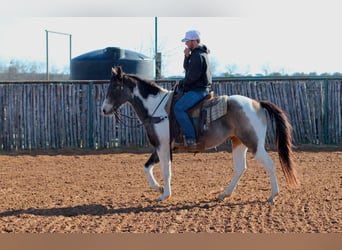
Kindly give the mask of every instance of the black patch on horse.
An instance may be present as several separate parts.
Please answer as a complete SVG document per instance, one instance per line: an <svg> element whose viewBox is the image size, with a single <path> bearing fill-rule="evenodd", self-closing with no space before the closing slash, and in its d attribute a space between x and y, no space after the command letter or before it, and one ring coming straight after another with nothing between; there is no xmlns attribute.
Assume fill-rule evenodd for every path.
<svg viewBox="0 0 342 250"><path fill-rule="evenodd" d="M151 165L155 165L156 164L160 162L158 161L160 161L157 153L154 149L154 151L151 155L147 162L146 162L144 166L146 167L144 168L147 168L151 166Z"/></svg>

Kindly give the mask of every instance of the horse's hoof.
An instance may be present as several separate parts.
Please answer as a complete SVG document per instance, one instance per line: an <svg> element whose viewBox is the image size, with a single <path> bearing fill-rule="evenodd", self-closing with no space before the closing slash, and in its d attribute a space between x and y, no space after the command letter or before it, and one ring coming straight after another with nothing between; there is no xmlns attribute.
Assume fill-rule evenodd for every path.
<svg viewBox="0 0 342 250"><path fill-rule="evenodd" d="M270 197L267 201L269 203L270 203L274 204L275 202L275 198L274 197Z"/></svg>
<svg viewBox="0 0 342 250"><path fill-rule="evenodd" d="M163 196L163 195L157 199L157 202L162 202L168 199L170 196Z"/></svg>
<svg viewBox="0 0 342 250"><path fill-rule="evenodd" d="M164 192L164 188L163 187L158 185L159 186L154 186L153 185L152 190L158 191L156 192L163 193Z"/></svg>
<svg viewBox="0 0 342 250"><path fill-rule="evenodd" d="M222 194L220 195L219 195L217 199L219 203L220 202L221 202L225 199L226 195Z"/></svg>

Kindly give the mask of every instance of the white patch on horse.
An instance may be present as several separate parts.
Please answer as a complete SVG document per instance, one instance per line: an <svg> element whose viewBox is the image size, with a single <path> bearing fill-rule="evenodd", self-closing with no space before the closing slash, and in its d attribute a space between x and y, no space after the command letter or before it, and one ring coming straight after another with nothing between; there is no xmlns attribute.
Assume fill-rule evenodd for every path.
<svg viewBox="0 0 342 250"><path fill-rule="evenodd" d="M144 171L149 182L151 188L162 193L163 193L163 187L159 185L159 184L154 177L153 172L154 167L155 166L151 165L146 167L145 166Z"/></svg>

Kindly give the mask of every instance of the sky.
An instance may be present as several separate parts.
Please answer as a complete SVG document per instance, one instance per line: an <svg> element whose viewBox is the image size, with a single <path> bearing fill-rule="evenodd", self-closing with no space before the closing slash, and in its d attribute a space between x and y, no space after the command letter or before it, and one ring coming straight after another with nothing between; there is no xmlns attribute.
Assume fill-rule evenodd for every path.
<svg viewBox="0 0 342 250"><path fill-rule="evenodd" d="M317 1L313 0L292 1L262 0L257 1L245 0L225 0L223 5L219 0L211 0L206 8L192 1L138 1L133 5L127 5L129 1L113 4L113 0L100 0L96 1L84 0L76 0L70 1L60 0L53 5L52 1L35 0L31 1L11 0L0 11L0 60L9 62L11 59L46 62L46 30L72 34L72 58L87 52L108 47L118 47L139 52L153 58L155 43L155 16L158 16L158 51L162 53L162 76L184 75L182 67L184 44L181 40L187 30L196 29L201 32L201 41L211 50L210 57L215 75L218 75L233 69L235 73L246 74L254 74L276 72L291 74L295 72L305 72L330 73L341 72L342 45L342 35L340 31L342 19L334 0ZM69 56L69 36L49 33L49 66L62 69L68 68ZM150 2L155 7L147 8L146 2ZM50 3L55 8L45 7L46 2Z"/></svg>

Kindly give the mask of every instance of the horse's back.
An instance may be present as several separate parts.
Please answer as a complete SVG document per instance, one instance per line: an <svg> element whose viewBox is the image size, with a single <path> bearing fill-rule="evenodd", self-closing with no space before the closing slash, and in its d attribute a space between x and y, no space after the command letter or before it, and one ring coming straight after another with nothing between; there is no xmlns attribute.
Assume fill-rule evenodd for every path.
<svg viewBox="0 0 342 250"><path fill-rule="evenodd" d="M231 102L232 101L239 103L241 106L250 105L254 100L246 96L240 95L232 95L228 96L228 98Z"/></svg>
<svg viewBox="0 0 342 250"><path fill-rule="evenodd" d="M257 113L259 113L262 108L259 101L256 100L242 95L230 95L232 96L228 96L228 107L231 106L231 108L236 110L237 111L242 109L245 113L251 113L250 115Z"/></svg>

